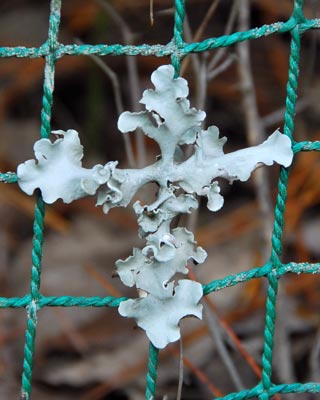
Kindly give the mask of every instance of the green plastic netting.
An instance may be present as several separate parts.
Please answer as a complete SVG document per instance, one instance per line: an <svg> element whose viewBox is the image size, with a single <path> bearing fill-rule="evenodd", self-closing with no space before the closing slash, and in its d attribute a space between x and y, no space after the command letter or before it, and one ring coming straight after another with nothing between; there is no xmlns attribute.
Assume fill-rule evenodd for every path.
<svg viewBox="0 0 320 400"><path fill-rule="evenodd" d="M154 56L161 57L170 56L178 75L181 61L189 53L206 51L220 47L225 47L242 41L258 39L266 35L289 33L291 37L291 49L289 63L284 132L291 139L295 155L302 151L320 151L320 142L316 141L295 142L294 137L294 120L298 81L301 35L308 30L320 28L320 19L306 19L303 13L303 0L294 0L292 16L285 22L279 22L246 31L204 40L200 42L186 43L183 39L183 25L185 10L185 0L175 0L175 10L173 40L165 45L141 45L137 46L125 45L89 45L61 44L58 40L61 6L62 0L51 0L48 40L38 48L14 47L0 47L0 57L45 58L43 97L41 117L41 138L49 137L54 85L55 61L67 55L92 55L103 56L107 55ZM276 384L272 383L272 358L274 342L275 316L278 282L280 277L288 273L299 274L304 273L311 274L320 273L320 263L299 263L291 262L284 265L281 260L285 207L289 177L289 170L281 168L278 185L271 253L269 260L265 265L219 279L203 286L204 295L256 278L266 277L269 283L266 304L266 317L264 333L264 349L261 362L262 366L262 378L254 388L226 395L223 399L235 400L256 398L266 400L279 393L320 393L320 383L309 382L309 383ZM32 386L32 374L35 345L36 328L39 310L44 307L117 307L124 298L106 297L43 296L40 291L41 264L45 207L41 197L36 200L35 210L30 293L22 297L9 298L0 297L0 308L26 308L27 320L23 365L21 399L30 399ZM146 390L146 400L155 398L157 372L158 350L150 345ZM0 174L0 181L13 184L18 180L15 174L11 172Z"/></svg>

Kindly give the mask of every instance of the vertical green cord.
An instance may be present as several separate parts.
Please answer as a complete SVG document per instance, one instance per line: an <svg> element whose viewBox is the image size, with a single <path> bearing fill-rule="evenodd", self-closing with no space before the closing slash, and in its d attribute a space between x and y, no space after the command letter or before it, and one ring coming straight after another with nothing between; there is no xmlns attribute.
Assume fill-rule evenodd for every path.
<svg viewBox="0 0 320 400"><path fill-rule="evenodd" d="M44 227L45 205L39 194L35 205L33 229L34 233L33 242L30 290L31 301L27 307L27 324L25 338L23 368L21 394L21 399L26 400L30 399L32 387L32 375L35 345L37 318L37 302L40 295L41 265ZM50 133L50 126L53 98L54 81L55 59L55 52L57 45L57 38L59 29L61 0L52 0L51 4L49 24L48 41L49 52L46 57L46 61L44 74L43 105L41 113L41 138L47 138Z"/></svg>
<svg viewBox="0 0 320 400"><path fill-rule="evenodd" d="M154 400L155 396L156 388L157 370L158 362L158 358L159 350L153 346L153 345L150 341L149 349L148 370L146 378L146 400Z"/></svg>
<svg viewBox="0 0 320 400"><path fill-rule="evenodd" d="M175 50L171 57L171 62L175 70L175 77L178 77L179 75L181 64L181 56L178 50L183 46L184 42L183 37L183 28L185 13L185 0L175 0L175 10L174 27L174 31L173 42L175 46Z"/></svg>
<svg viewBox="0 0 320 400"><path fill-rule="evenodd" d="M267 392L271 387L272 365L272 355L274 344L274 334L276 315L276 299L278 287L278 279L275 273L271 272L268 276L269 284L268 293L266 303L266 318L264 334L264 351L262 357L262 384L264 391L259 397L259 400L266 400L270 397ZM289 63L289 68L287 88L286 109L284 119L284 133L293 141L295 108L297 97L300 51L300 35L297 27L290 32L292 36ZM287 198L287 191L289 176L289 169L281 168L278 186L278 194L275 209L275 218L272 239L271 262L274 269L278 269L281 265L280 259L282 252L282 240L284 225L284 220L285 206ZM294 24L298 24L304 18L302 9L303 5L303 0L296 0L292 18L296 19Z"/></svg>
<svg viewBox="0 0 320 400"><path fill-rule="evenodd" d="M179 53L179 47L183 46L183 27L185 12L185 0L175 0L175 16L174 29L173 42L175 46L175 52L172 54L171 59L172 64L175 70L175 77L178 77L179 75L181 63L181 57ZM149 351L148 370L146 380L147 381L146 388L146 400L152 400L155 398L157 373L158 357L159 350L150 343Z"/></svg>
<svg viewBox="0 0 320 400"><path fill-rule="evenodd" d="M268 276L269 284L267 296L266 307L266 317L264 333L264 349L262 357L262 385L265 392L259 396L259 400L267 400L269 397L267 392L271 387L272 365L272 361L274 342L274 335L276 315L276 299L278 288L278 278L275 273L271 272Z"/></svg>
<svg viewBox="0 0 320 400"><path fill-rule="evenodd" d="M39 297L40 278L41 270L41 262L43 239L44 215L44 205L42 200L39 196L35 209L35 217L33 226L34 232L32 255L31 280L30 289L31 301L27 307L27 325L25 337L23 368L22 378L21 399L26 400L30 398L32 387L32 374L34 353L37 319L37 301Z"/></svg>
<svg viewBox="0 0 320 400"><path fill-rule="evenodd" d="M60 20L61 6L61 0L51 0L51 9L49 23L48 39L47 43L49 48L49 51L46 57L46 62L44 72L44 78L43 93L41 117L41 138L48 138L50 134L51 128L51 121L53 98L54 83L55 65L56 57L55 53L58 46L58 37Z"/></svg>

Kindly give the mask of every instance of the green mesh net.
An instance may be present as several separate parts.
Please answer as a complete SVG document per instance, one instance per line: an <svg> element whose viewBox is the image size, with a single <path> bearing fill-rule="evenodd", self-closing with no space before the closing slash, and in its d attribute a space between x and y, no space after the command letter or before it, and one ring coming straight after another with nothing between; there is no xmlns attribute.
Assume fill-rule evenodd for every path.
<svg viewBox="0 0 320 400"><path fill-rule="evenodd" d="M185 12L185 0L175 0L174 32L172 41L164 45L91 45L61 44L58 40L61 6L62 0L51 0L48 40L38 48L14 47L0 47L0 57L37 58L45 57L43 96L41 118L41 138L47 138L51 132L50 124L53 101L54 77L56 61L67 55L95 55L99 56L114 55L170 57L177 74L179 73L181 59L190 53L207 51L216 48L229 46L242 41L256 39L277 33L289 33L291 37L291 47L288 76L284 130L284 134L291 138L294 153L320 150L320 142L316 141L295 142L294 137L294 120L298 81L301 35L308 30L320 28L320 19L306 19L303 13L303 0L294 0L292 16L285 22L279 22L246 31L204 40L200 42L186 43L183 39L183 24ZM281 168L278 186L278 193L276 202L271 254L268 262L263 266L215 280L203 286L204 295L256 278L265 277L268 281L268 288L266 304L266 317L264 333L264 348L261 362L262 366L262 374L260 382L252 388L229 394L219 398L237 400L256 398L266 400L277 394L300 393L320 393L320 383L309 382L309 383L276 384L272 383L272 363L278 282L281 276L289 273L296 274L314 274L320 272L320 263L299 263L291 262L284 265L281 260L285 207L289 177L289 170ZM8 298L0 297L0 308L25 308L27 313L27 325L25 339L21 395L21 399L30 399L32 386L32 374L35 345L36 328L39 310L44 307L118 307L123 298L105 297L43 296L40 291L41 264L45 207L41 196L36 200L33 230L34 230L30 292L22 297ZM150 347L146 387L146 400L155 398L158 356L158 351L151 343ZM0 176L1 182L14 183L18 180L14 173L2 173Z"/></svg>

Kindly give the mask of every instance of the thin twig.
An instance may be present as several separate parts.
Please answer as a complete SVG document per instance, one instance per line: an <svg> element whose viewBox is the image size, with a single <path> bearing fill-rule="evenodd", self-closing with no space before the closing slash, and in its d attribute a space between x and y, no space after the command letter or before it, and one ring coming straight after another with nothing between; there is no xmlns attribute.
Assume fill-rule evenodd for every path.
<svg viewBox="0 0 320 400"><path fill-rule="evenodd" d="M140 94L140 90L139 77L137 65L137 58L128 56L126 58L128 76L130 97L131 101L131 109L135 112L140 110L139 106ZM133 33L127 23L110 3L104 0L97 0L103 8L110 16L114 21L119 28L122 34L124 43L128 45L134 44L133 43L136 35ZM137 151L137 166L140 168L146 165L146 150L145 145L144 136L141 130L137 128L135 135Z"/></svg>
<svg viewBox="0 0 320 400"><path fill-rule="evenodd" d="M198 54L194 53L195 54L190 54L190 56L185 58L182 63L180 71L180 75L183 76L185 72L189 62L190 59L192 63L192 69L195 77L196 85L196 96L195 94L196 99L199 95L198 94L199 88L198 81L200 66L200 58ZM193 40L192 33L188 17L186 16L185 15L184 24L184 34L186 39L191 42Z"/></svg>
<svg viewBox="0 0 320 400"><path fill-rule="evenodd" d="M238 58L238 68L240 79L242 93L243 109L245 117L248 142L252 146L256 145L262 142L265 136L263 126L258 111L255 91L251 68L249 42L245 41L237 44ZM265 169L260 168L253 174L253 180L258 202L261 217L263 221L262 244L262 254L264 260L268 258L270 251L270 247L271 239L273 214L272 209L271 195L268 185L268 177ZM249 21L250 17L249 10L249 0L243 0L239 9L239 31L244 31L249 29Z"/></svg>
<svg viewBox="0 0 320 400"><path fill-rule="evenodd" d="M225 331L228 336L233 347L238 350L243 357L245 361L255 374L260 379L262 374L261 371L261 367L257 363L254 358L250 355L241 342L227 321L219 315L218 310L213 301L207 296L204 299L204 300L208 307L211 313L216 316L218 321L221 326ZM189 268L189 277L193 280L198 281L197 277L194 271ZM278 394L274 396L276 400L281 400Z"/></svg>
<svg viewBox="0 0 320 400"><path fill-rule="evenodd" d="M216 9L219 4L220 0L213 0L211 4L195 34L193 37L190 35L186 36L187 41L191 43L191 42L195 42L200 40L203 34L203 33ZM183 75L187 68L188 67L190 58L186 57L183 61L181 67L180 74ZM195 57L192 56L196 54L194 54L192 55L191 54L191 59ZM188 23L189 31L191 32L189 24Z"/></svg>
<svg viewBox="0 0 320 400"><path fill-rule="evenodd" d="M319 381L320 379L320 328L319 326L310 354L309 364L310 366L310 379L313 381Z"/></svg>
<svg viewBox="0 0 320 400"><path fill-rule="evenodd" d="M196 54L192 54L191 57L192 65L196 83L195 107L201 110L206 110L206 99L208 86L208 82L216 77L227 69L234 60L234 56L231 56L219 66L216 68L212 68L210 72L211 76L207 75L209 70L207 65L208 53L204 52L201 57ZM208 15L203 20L195 35L193 37L190 26L187 18L185 18L184 30L186 39L190 42L200 39L205 28L219 3L219 1L213 1L208 11ZM197 224L199 210L195 209L187 218L187 228L192 231L194 230ZM232 29L233 21L236 14L237 8L233 7L231 11L231 16L227 25L227 30ZM188 58L182 63L181 74L187 68L188 62ZM189 146L186 151L186 157L188 158L191 154L192 150L192 146ZM203 128L205 128L203 123Z"/></svg>
<svg viewBox="0 0 320 400"><path fill-rule="evenodd" d="M276 327L275 332L275 341L277 349L274 353L274 364L277 375L281 381L289 383L293 383L295 380L293 364L292 352L292 348L288 332L288 321L290 320L290 316L288 316L287 305L286 293L284 291L283 283L280 279L277 300L277 312L279 316ZM281 316L287 316L282 318Z"/></svg>
<svg viewBox="0 0 320 400"><path fill-rule="evenodd" d="M261 123L264 129L284 121L285 107L283 107L261 118ZM303 111L312 104L314 100L314 96L310 95L307 95L309 96L298 100L297 101L295 109L296 114L301 112Z"/></svg>
<svg viewBox="0 0 320 400"><path fill-rule="evenodd" d="M184 367L183 345L182 339L183 338L180 338L179 343L179 376L177 392L176 400L181 400L183 383Z"/></svg>
<svg viewBox="0 0 320 400"><path fill-rule="evenodd" d="M192 67L195 78L196 85L195 88L195 103L196 108L200 109L204 109L204 100L202 105L201 103L201 99L205 100L207 89L206 71L205 64L202 58L202 63L200 60L200 56L197 54L191 54ZM197 225L198 215L198 209L195 209L187 218L187 229L193 231ZM193 39L192 33L188 18L186 15L184 23L184 32L185 36L188 41L192 41ZM186 158L190 157L193 150L193 146L189 145L186 150ZM183 70L185 70L187 64L182 64L180 73L183 74Z"/></svg>
<svg viewBox="0 0 320 400"><path fill-rule="evenodd" d="M243 107L246 123L247 138L250 145L252 146L262 142L265 137L265 133L258 110L256 96L251 67L249 42L245 41L237 45L238 57L239 57L238 68L240 78L242 94ZM270 190L268 184L268 177L265 169L259 168L253 176L253 181L258 203L260 213L262 220L262 242L261 251L263 259L266 260L269 256L271 248L271 239L273 214ZM242 0L241 6L239 10L239 18L238 27L239 31L245 31L249 29L250 15L250 11L249 0ZM291 355L289 346L283 346L281 350L281 356L278 360L279 364L279 369L284 371L289 380L292 376L292 371L290 371ZM283 324L277 326L277 334L283 344L288 338L287 327ZM280 315L279 322L283 313L283 307L277 310ZM281 303L281 293L279 299Z"/></svg>
<svg viewBox="0 0 320 400"><path fill-rule="evenodd" d="M93 61L108 77L110 79L113 89L115 101L116 108L118 116L124 111L124 108L121 94L120 85L117 74L104 62L98 56L94 55L88 55ZM122 134L124 142L126 156L128 164L130 168L134 168L135 164L134 158L131 141L128 133ZM78 38L75 42L78 44L83 44Z"/></svg>
<svg viewBox="0 0 320 400"><path fill-rule="evenodd" d="M192 54L191 57L193 73L194 73L196 85L195 95L196 101L196 108L200 109L204 109L205 101L207 90L206 67L203 58L201 63L200 56L196 54ZM200 210L196 209L187 217L186 227L191 231L194 231L197 224L199 211ZM192 34L190 25L187 17L185 17L184 28L185 36L188 41L192 41ZM193 146L189 145L186 150L186 156L187 158L191 156L193 150ZM186 69L187 65L182 63L181 73L183 73L183 68Z"/></svg>
<svg viewBox="0 0 320 400"><path fill-rule="evenodd" d="M138 68L137 63L137 57L126 57L128 73L129 86L131 102L131 109L135 112L141 111L139 104L140 97L139 80ZM145 140L144 135L141 129L137 129L135 134L137 153L137 164L138 168L143 168L146 164L146 151Z"/></svg>
<svg viewBox="0 0 320 400"><path fill-rule="evenodd" d="M246 121L248 141L249 141L250 145L255 145L259 143L263 140L265 135L263 130L258 111L254 84L252 74L249 43L248 40L237 44L238 56L238 65L243 102L243 107L245 115ZM250 17L249 2L248 0L242 0L242 6L239 11L239 29L240 31L249 29L249 21Z"/></svg>
<svg viewBox="0 0 320 400"><path fill-rule="evenodd" d="M237 390L243 390L244 386L235 365L226 348L219 322L219 319L217 315L213 313L208 304L204 301L203 308L203 312L207 325L209 332L212 337L219 355L227 370L234 385ZM195 272L189 267L189 276L194 280L198 280Z"/></svg>
<svg viewBox="0 0 320 400"><path fill-rule="evenodd" d="M235 0L232 6L226 25L224 33L224 35L227 35L231 33L233 27L236 20L237 15L239 7L239 4L240 0ZM223 57L227 50L228 49L223 47L218 49L218 51L214 54L212 58L208 64L208 72L211 73L212 71L217 65Z"/></svg>
<svg viewBox="0 0 320 400"><path fill-rule="evenodd" d="M196 100L196 107L201 110L205 110L206 108L206 101L208 84L207 69L207 57L205 53L201 56L200 69L198 72L199 76L198 81L199 90L198 91L198 96Z"/></svg>
<svg viewBox="0 0 320 400"><path fill-rule="evenodd" d="M206 304L203 304L203 310L209 331L216 345L217 351L221 358L221 359L225 366L236 389L240 391L243 390L244 386L236 367L227 350L224 341L218 319L214 314L210 312L210 310Z"/></svg>
<svg viewBox="0 0 320 400"><path fill-rule="evenodd" d="M207 375L206 375L187 358L187 357L183 356L183 360L184 366L188 368L199 380L201 382L206 386L213 396L218 397L223 397L223 393L215 386L211 383ZM173 354L179 359L180 355L178 351L174 348L168 347L166 351Z"/></svg>
<svg viewBox="0 0 320 400"><path fill-rule="evenodd" d="M220 65L208 72L207 76L208 80L212 80L229 68L236 59L236 56L233 54L231 54L227 56L227 57Z"/></svg>
<svg viewBox="0 0 320 400"><path fill-rule="evenodd" d="M194 36L193 41L197 42L198 40L199 42L202 37L203 33L207 26L209 22L217 8L220 2L220 0L213 0L201 23L196 32Z"/></svg>
<svg viewBox="0 0 320 400"><path fill-rule="evenodd" d="M152 0L150 0L150 23L152 27L154 24L154 1Z"/></svg>

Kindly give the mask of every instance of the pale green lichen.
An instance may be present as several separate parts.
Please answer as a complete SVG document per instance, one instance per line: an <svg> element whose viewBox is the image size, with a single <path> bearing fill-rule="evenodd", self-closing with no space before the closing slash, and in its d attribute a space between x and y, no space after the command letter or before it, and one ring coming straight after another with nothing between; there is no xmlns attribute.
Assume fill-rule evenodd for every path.
<svg viewBox="0 0 320 400"><path fill-rule="evenodd" d="M190 259L198 264L204 262L207 254L201 247L197 247L192 233L181 227L172 229L171 222L179 214L191 212L198 207L198 196L205 196L208 200L207 206L212 211L218 211L224 204L217 178L223 178L231 182L235 180L246 181L257 167L263 164L270 165L275 162L286 167L290 166L293 156L290 139L277 130L261 145L224 154L223 147L227 139L219 136L219 130L214 125L203 131L201 125L206 113L190 107L188 99L188 85L186 80L181 78L175 79L173 66L160 66L150 77L156 89L145 90L141 102L147 110L137 113L124 112L117 123L121 132L125 133L141 128L144 133L158 143L162 154L155 163L140 169L118 169L116 161L86 169L81 166L83 150L75 130L54 132L60 136L54 143L45 138L37 141L34 147L36 160L29 160L19 166L17 172L19 186L29 195L37 188L41 190L44 202L51 203L60 198L67 203L87 195L97 195L97 205L101 206L106 214L110 208L128 205L142 186L150 182L156 182L159 188L155 201L147 206L136 200L133 206L138 221L140 237L145 238L146 243L143 249L133 248L133 254L125 260L117 260L116 265L120 278L125 285L137 288L140 297L122 302L119 308L120 315L135 318L139 326L144 329L154 346L161 348L180 338L179 321L189 314L201 318L201 305L198 304L202 296L202 287L200 283L184 279L175 282L176 274L188 274L186 266ZM188 158L184 156L182 145L186 144L193 146L195 152Z"/></svg>

